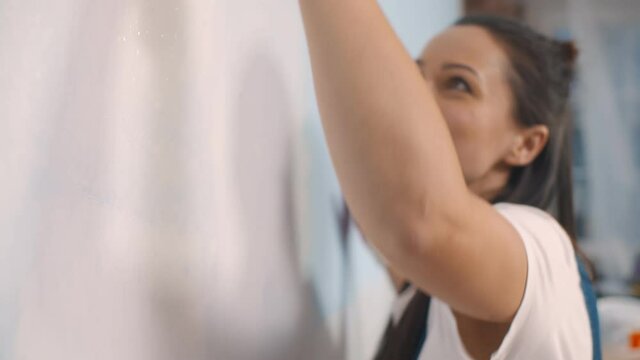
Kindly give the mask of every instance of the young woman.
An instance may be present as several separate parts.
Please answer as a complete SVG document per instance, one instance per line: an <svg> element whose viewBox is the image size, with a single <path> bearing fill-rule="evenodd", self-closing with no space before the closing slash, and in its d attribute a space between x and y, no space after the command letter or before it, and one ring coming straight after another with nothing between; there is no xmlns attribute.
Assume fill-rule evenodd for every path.
<svg viewBox="0 0 640 360"><path fill-rule="evenodd" d="M299 0L308 41L319 107L330 152L347 204L361 231L398 280L411 284L401 293L377 357L393 359L592 359L599 354L592 303L587 305L588 288L576 257L571 187L570 128L566 113L575 49L572 44L553 41L516 22L496 17L465 17L431 41L416 61L405 51L374 0ZM553 202L559 222L545 212Z"/></svg>

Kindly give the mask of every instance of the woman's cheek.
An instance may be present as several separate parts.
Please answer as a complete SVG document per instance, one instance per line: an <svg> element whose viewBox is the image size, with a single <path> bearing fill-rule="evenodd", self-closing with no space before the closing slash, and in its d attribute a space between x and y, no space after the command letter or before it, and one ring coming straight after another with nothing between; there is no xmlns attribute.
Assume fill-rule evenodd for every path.
<svg viewBox="0 0 640 360"><path fill-rule="evenodd" d="M474 112L466 106L461 101L449 100L442 100L440 103L440 108L443 116L448 126L454 140L467 138L473 135L474 129Z"/></svg>

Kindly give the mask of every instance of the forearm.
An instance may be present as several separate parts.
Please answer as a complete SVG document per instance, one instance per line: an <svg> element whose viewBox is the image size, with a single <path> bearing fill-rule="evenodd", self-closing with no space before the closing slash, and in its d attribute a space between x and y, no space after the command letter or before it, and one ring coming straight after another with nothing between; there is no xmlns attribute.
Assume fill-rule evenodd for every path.
<svg viewBox="0 0 640 360"><path fill-rule="evenodd" d="M300 0L310 52L317 97L323 124L332 159L343 191L355 218L372 244L386 257L394 257L400 249L398 241L415 237L408 234L415 223L429 221L430 217L438 217L466 188L448 130L437 107L429 86L422 78L416 65L395 35L375 1L369 0Z"/></svg>

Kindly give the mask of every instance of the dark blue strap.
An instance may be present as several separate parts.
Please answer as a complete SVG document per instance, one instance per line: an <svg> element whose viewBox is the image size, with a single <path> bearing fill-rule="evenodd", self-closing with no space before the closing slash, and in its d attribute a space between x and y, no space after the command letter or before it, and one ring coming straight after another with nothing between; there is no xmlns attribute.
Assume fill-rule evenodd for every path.
<svg viewBox="0 0 640 360"><path fill-rule="evenodd" d="M415 350L414 355L412 359L418 360L422 349L426 340L427 335L428 323L430 305L431 301L431 297L427 294L426 305L426 315L424 321L424 325L421 330L419 338L418 345Z"/></svg>
<svg viewBox="0 0 640 360"><path fill-rule="evenodd" d="M390 319L377 352L374 358L376 360L417 360L426 338L427 324L431 297L416 289L415 293L407 305L402 315L397 323Z"/></svg>
<svg viewBox="0 0 640 360"><path fill-rule="evenodd" d="M581 286L585 301L590 321L593 347L593 360L601 360L602 358L600 336L599 319L598 315L596 297L589 276L581 259L577 256L577 260L581 281Z"/></svg>

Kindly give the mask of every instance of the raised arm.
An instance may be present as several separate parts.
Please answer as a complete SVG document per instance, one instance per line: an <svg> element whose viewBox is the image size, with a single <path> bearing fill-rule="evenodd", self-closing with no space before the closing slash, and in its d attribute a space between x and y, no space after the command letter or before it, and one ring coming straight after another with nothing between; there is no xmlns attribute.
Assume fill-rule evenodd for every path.
<svg viewBox="0 0 640 360"><path fill-rule="evenodd" d="M526 257L522 243L514 229L485 201L472 194L466 186L451 137L432 93L432 86L423 79L418 68L394 33L374 0L299 0L308 41L317 96L324 129L335 169L349 207L367 239L395 269L419 287L446 302L459 312L482 320L508 321L518 308L524 289L526 274Z"/></svg>

